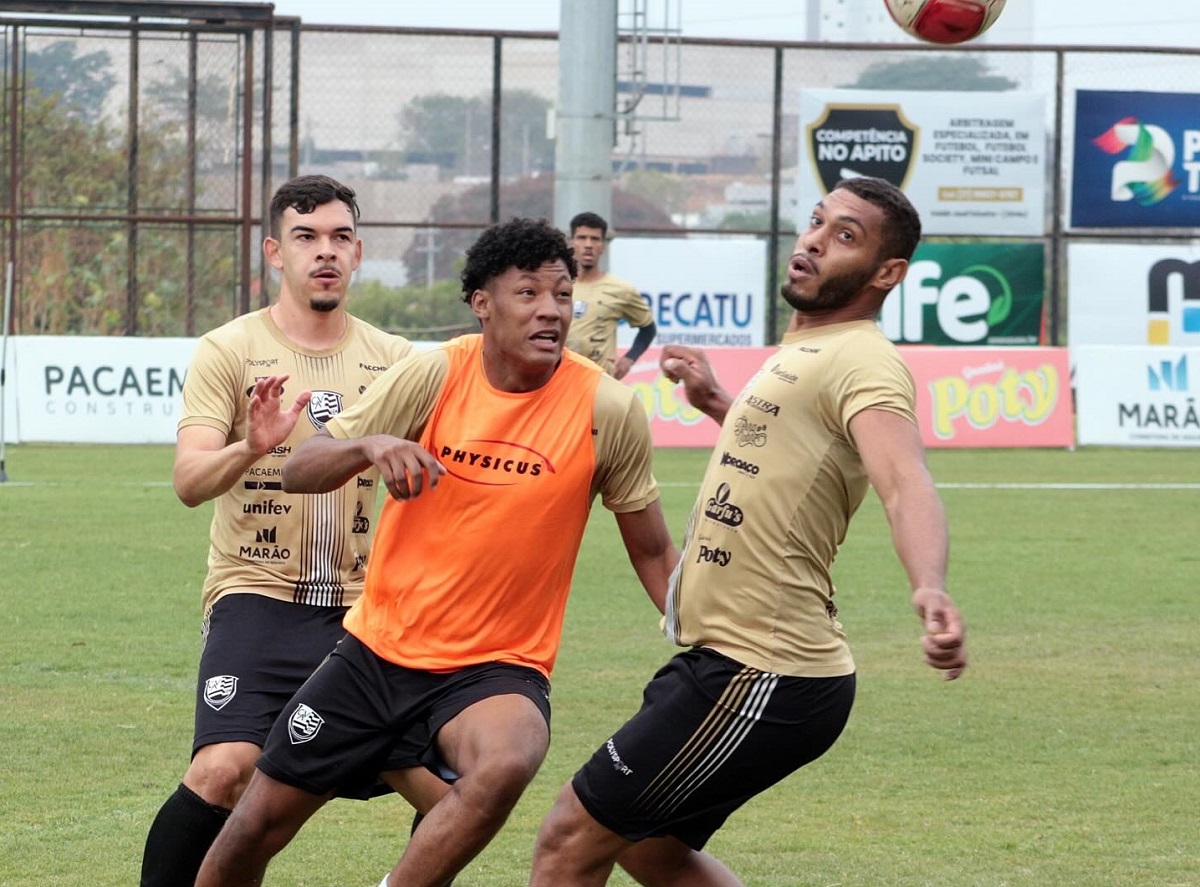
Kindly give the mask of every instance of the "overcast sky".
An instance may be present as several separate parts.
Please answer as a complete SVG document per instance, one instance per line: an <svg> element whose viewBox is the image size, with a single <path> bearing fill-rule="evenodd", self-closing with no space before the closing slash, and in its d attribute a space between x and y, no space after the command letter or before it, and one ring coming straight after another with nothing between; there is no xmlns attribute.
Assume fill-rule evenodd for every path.
<svg viewBox="0 0 1200 887"><path fill-rule="evenodd" d="M996 41L1017 43L1164 46L1200 47L1200 3L1190 0L1168 3L1132 3L1127 0L1009 0L1008 8L994 28ZM561 0L437 0L433 2L370 0L274 0L276 14L300 16L306 24L335 24L557 31ZM664 8L679 9L683 34L687 36L796 41L806 39L805 0L649 0L647 7L653 20Z"/></svg>

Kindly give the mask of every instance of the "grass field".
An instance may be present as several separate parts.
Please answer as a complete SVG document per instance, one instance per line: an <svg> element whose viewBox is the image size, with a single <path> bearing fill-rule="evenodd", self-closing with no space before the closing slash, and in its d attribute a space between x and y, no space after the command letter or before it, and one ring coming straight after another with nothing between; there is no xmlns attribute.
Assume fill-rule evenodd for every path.
<svg viewBox="0 0 1200 887"><path fill-rule="evenodd" d="M944 683L920 662L917 627L877 499L865 502L836 566L840 607L860 669L859 696L849 727L832 752L740 811L709 846L751 885L785 887L1200 887L1200 451L1085 450L1065 451L939 451L929 454L953 527L951 587L968 620L972 666L960 682ZM145 829L184 769L189 746L198 637L198 594L204 568L210 507L186 510L168 487L171 453L167 447L21 446L8 449L9 483L0 486L0 880L2 887L124 887L136 883ZM554 737L548 760L502 834L458 879L460 887L523 886L535 829L561 782L636 707L644 680L671 653L625 559L611 516L598 507L581 554L555 686ZM329 804L271 866L268 884L348 887L376 885L403 846L411 815L401 802L391 797L367 803ZM707 454L663 450L656 464L669 524L680 533Z"/></svg>

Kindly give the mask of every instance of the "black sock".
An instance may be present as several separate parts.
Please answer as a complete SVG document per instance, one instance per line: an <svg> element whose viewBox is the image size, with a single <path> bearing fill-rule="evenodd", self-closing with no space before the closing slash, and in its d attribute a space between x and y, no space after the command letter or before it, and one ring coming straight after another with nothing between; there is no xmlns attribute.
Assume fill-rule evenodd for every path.
<svg viewBox="0 0 1200 887"><path fill-rule="evenodd" d="M230 814L230 810L210 804L181 783L160 809L147 835L141 870L141 887L193 887L203 859Z"/></svg>

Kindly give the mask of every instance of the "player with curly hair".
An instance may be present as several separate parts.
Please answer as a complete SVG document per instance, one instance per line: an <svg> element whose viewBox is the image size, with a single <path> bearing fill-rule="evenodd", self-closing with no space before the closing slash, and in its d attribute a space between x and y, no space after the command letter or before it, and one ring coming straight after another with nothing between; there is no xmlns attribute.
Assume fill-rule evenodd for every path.
<svg viewBox="0 0 1200 887"><path fill-rule="evenodd" d="M277 719L247 790L201 868L198 886L260 884L269 861L331 795L380 769L390 751L405 747L454 785L429 812L384 884L436 885L454 876L497 833L543 760L549 741L549 679L556 657L572 573L594 497L613 512L636 574L661 612L677 554L664 522L651 467L652 442L644 410L632 392L587 360L565 350L577 266L564 236L544 220L516 219L486 230L468 251L462 277L464 298L482 325L480 332L410 356L381 376L357 402L293 452L282 470L287 491L317 493L337 488L358 472L374 466L390 495L382 510L362 596L345 619L348 634Z"/></svg>

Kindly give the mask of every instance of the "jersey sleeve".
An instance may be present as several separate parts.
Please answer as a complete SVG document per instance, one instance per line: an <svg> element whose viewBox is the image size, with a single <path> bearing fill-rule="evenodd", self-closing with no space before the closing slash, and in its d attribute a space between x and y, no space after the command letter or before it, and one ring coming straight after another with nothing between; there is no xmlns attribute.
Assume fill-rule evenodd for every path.
<svg viewBox="0 0 1200 887"><path fill-rule="evenodd" d="M325 426L334 438L355 439L375 434L386 434L409 440L418 440L431 414L448 371L448 358L443 348L422 352L413 351L369 385L361 398L351 407L330 420Z"/></svg>
<svg viewBox="0 0 1200 887"><path fill-rule="evenodd" d="M597 429L595 489L600 493L604 507L614 512L631 512L641 510L659 498L657 483L652 472L653 445L648 421L640 401L630 388L605 375L601 380L596 392L595 423Z"/></svg>
<svg viewBox="0 0 1200 887"><path fill-rule="evenodd" d="M637 288L627 281L621 280L621 297L620 301L622 316L631 327L640 329L653 323L653 316L649 305Z"/></svg>
<svg viewBox="0 0 1200 887"><path fill-rule="evenodd" d="M830 367L831 376L825 389L829 398L827 406L833 422L847 440L853 440L849 430L850 421L860 412L867 409L880 409L895 413L917 425L915 408L916 394L912 374L897 351L888 343L889 347L840 349Z"/></svg>
<svg viewBox="0 0 1200 887"><path fill-rule="evenodd" d="M205 335L198 341L183 387L183 410L177 428L199 425L213 428L228 436L235 424L238 405L236 399L241 393L241 366L230 349L217 344L211 336Z"/></svg>

